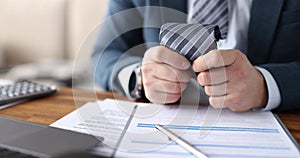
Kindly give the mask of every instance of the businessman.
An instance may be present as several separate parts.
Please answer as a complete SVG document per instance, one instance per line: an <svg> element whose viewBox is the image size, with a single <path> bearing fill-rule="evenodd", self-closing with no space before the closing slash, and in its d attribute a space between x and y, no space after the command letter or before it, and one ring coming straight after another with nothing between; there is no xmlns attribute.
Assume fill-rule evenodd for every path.
<svg viewBox="0 0 300 158"><path fill-rule="evenodd" d="M145 97L152 102L166 104L175 102L181 99L183 93L189 90L192 76L191 68L197 74L196 79L197 83L203 87L211 105L216 108L228 108L234 111L245 111L253 109L272 110L283 111L300 109L300 79L300 46L298 40L300 33L300 0L245 0L241 1L235 0L153 0L110 0L108 17L129 9L144 7L149 7L149 9L142 10L137 9L131 16L116 20L110 23L109 27L102 27L101 31L92 56L93 70L96 82L105 90L114 91L125 94L135 99ZM108 38L102 34L115 34L119 31L133 23L144 25L158 23L162 25L167 22L189 23L192 21L206 24L210 22L219 26L223 37L218 50L213 50L195 60L191 64L186 58L175 51L159 44L159 28L144 27L136 28L124 33L119 32L120 36L111 42L109 46L104 46L102 41ZM152 6L168 8L179 12L186 13L186 17L176 15L164 14L156 15L157 11L150 12ZM123 54L133 51L129 56Z"/></svg>

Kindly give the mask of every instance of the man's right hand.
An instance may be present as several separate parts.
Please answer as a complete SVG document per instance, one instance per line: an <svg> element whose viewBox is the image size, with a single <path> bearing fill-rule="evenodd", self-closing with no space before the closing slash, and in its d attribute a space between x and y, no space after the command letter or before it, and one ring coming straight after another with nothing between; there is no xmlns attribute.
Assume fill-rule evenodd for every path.
<svg viewBox="0 0 300 158"><path fill-rule="evenodd" d="M142 68L142 76L143 84L145 92L147 99L154 103L165 104L173 103L179 100L181 96L181 93L186 89L187 85L191 78L191 71L189 71L190 64L188 60L184 57L177 53L163 46L158 46L148 49L144 56Z"/></svg>

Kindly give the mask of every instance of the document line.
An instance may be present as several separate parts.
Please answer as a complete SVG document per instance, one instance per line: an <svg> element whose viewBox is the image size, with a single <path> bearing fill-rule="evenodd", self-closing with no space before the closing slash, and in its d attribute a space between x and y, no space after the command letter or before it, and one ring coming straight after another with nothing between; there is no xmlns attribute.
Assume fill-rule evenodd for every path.
<svg viewBox="0 0 300 158"><path fill-rule="evenodd" d="M257 132L262 133L260 132L267 133L278 133L280 132L276 129L260 128L252 128L234 127L217 127L199 126L189 126L171 125L162 125L165 127L171 129L191 130L204 130L221 131L244 132ZM138 123L137 127L144 128L155 128L156 124L152 124Z"/></svg>
<svg viewBox="0 0 300 158"><path fill-rule="evenodd" d="M298 157L282 156L268 156L252 155L241 155L225 154L209 154L206 156L211 157L212 157L216 158L214 157L227 158L296 158ZM157 152L153 152L153 154L162 155L173 155L188 156L192 155L191 153L187 153L171 151L155 151Z"/></svg>
<svg viewBox="0 0 300 158"><path fill-rule="evenodd" d="M203 147L207 147L224 148L233 148L250 149L259 149L280 150L290 150L290 148L286 147L278 147L262 146L253 146L237 145L228 145L212 144L200 144L194 143L193 146ZM178 144L173 142L167 143L160 142L142 141L133 140L132 143L141 144L151 144L168 145L178 145Z"/></svg>

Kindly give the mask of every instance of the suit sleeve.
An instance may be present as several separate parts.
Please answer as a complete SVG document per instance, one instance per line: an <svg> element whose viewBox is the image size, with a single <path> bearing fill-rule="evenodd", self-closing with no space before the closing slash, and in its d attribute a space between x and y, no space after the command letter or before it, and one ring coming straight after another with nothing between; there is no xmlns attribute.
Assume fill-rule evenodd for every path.
<svg viewBox="0 0 300 158"><path fill-rule="evenodd" d="M94 78L96 82L103 90L124 93L118 78L118 72L123 68L134 63L136 63L142 60L143 53L145 52L145 48L138 47L140 54L136 54L137 50L133 52L131 49L139 44L143 43L143 30L142 32L143 19L141 15L134 5L130 0L109 0L109 9L105 19L101 26L97 41L94 47L91 59L92 65L92 71Z"/></svg>
<svg viewBox="0 0 300 158"><path fill-rule="evenodd" d="M276 81L280 91L281 97L281 101L280 106L274 111L284 111L300 109L300 88L299 90L300 82L300 62L292 62L290 63L286 63L278 64L280 63L274 64L270 64L260 65L260 67L262 67L269 71L273 76Z"/></svg>

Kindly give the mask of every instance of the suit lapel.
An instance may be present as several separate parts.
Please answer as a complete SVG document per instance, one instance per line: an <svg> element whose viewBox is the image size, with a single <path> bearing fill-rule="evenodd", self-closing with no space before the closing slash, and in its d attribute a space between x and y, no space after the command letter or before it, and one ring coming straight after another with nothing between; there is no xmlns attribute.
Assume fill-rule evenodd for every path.
<svg viewBox="0 0 300 158"><path fill-rule="evenodd" d="M283 5L284 0L253 0L251 11L251 15L249 27L248 40L248 52L247 54L249 59L252 63L253 64L261 64L266 62L268 57L269 53L274 37L276 29L280 16Z"/></svg>

